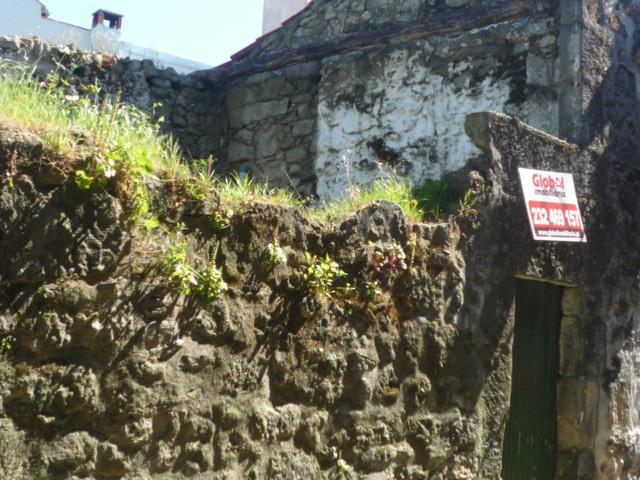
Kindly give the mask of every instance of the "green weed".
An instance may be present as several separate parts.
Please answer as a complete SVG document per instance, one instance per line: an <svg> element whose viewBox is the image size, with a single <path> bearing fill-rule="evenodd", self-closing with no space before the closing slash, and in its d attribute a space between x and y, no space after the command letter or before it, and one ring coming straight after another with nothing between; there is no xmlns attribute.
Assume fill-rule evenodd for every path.
<svg viewBox="0 0 640 480"><path fill-rule="evenodd" d="M462 199L459 200L459 210L458 214L464 217L476 216L478 213L476 209L474 208L477 202L477 199L472 189L468 189Z"/></svg>
<svg viewBox="0 0 640 480"><path fill-rule="evenodd" d="M309 264L304 272L303 277L307 285L310 289L324 294L329 295L337 290L339 280L345 278L347 275L345 271L341 269L338 263L332 260L327 253L324 257L318 257L307 252L304 253Z"/></svg>
<svg viewBox="0 0 640 480"><path fill-rule="evenodd" d="M374 181L370 188L363 188L350 194L347 198L335 200L324 204L315 210L310 211L312 216L324 223L329 223L337 221L349 214L359 210L377 201L388 201L398 204L403 210L405 214L411 221L418 222L423 220L424 214L413 194L413 187L408 181L393 179L382 179Z"/></svg>
<svg viewBox="0 0 640 480"><path fill-rule="evenodd" d="M189 243L182 231L183 227L179 225L177 233L173 237L173 241L167 250L164 263L169 282L185 297L198 296L210 301L217 299L221 293L227 290L228 286L224 280L222 273L216 265L218 245L212 252L208 263L202 268L196 262L195 266L189 259Z"/></svg>
<svg viewBox="0 0 640 480"><path fill-rule="evenodd" d="M411 194L417 199L419 207L424 213L426 218L437 220L448 214L456 210L456 199L451 190L449 183L444 179L435 180L428 179L421 184L414 187Z"/></svg>
<svg viewBox="0 0 640 480"><path fill-rule="evenodd" d="M235 209L243 209L254 203L271 203L299 209L304 208L304 203L300 197L293 191L286 189L269 187L266 183L260 182L253 179L248 175L241 176L237 174L233 174L224 178L214 178L212 181L216 192L220 195L221 201Z"/></svg>
<svg viewBox="0 0 640 480"><path fill-rule="evenodd" d="M282 265L287 265L287 257L282 247L280 246L277 240L273 242L268 244L264 254L264 261L266 266L271 269L277 266Z"/></svg>

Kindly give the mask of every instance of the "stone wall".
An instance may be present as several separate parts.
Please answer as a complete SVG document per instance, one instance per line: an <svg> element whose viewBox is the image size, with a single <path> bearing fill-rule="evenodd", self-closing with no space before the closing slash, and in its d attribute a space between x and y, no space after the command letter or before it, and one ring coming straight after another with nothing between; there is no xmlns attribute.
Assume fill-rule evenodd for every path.
<svg viewBox="0 0 640 480"><path fill-rule="evenodd" d="M558 397L558 480L632 479L638 464L635 437L637 389L638 236L623 234L640 228L639 212L625 200L639 188L637 166L622 163L607 171L607 184L602 184L602 148L579 148L501 114L476 114L467 118L465 129L481 153L464 180L476 197L475 211L459 211L441 224L409 224L399 208L382 202L355 213L334 228L323 227L290 208L253 204L233 214L228 229L214 229L213 210L175 201L175 192L155 191L157 202L166 206L161 222L185 222L190 256L205 258L218 244L218 263L230 289L210 305L182 297L163 276L164 253L172 240L161 229L149 235L130 231L120 202L107 191L82 191L35 136L6 127L0 128L0 283L0 338L16 338L0 358L0 467L6 472L27 471L26 478L232 478L322 478L499 480L504 429L509 413L515 277L566 285L562 308ZM519 166L573 172L590 243L584 245L536 243L531 239L516 172ZM305 252L332 256L347 272L357 291L326 296L304 286ZM399 245L410 259L409 270L376 269L373 249ZM264 265L264 246L277 240L286 253L288 263L271 270ZM377 294L360 290L377 279ZM606 229L615 216L615 235Z"/></svg>
<svg viewBox="0 0 640 480"><path fill-rule="evenodd" d="M223 150L220 165L226 170L247 171L257 178L268 180L274 185L292 188L304 194L312 194L315 189L316 178L313 166L313 159L316 155L317 103L320 65L316 62L284 68L276 72L258 73L229 83L223 100L228 116L228 125L226 131L222 132L226 144Z"/></svg>
<svg viewBox="0 0 640 480"><path fill-rule="evenodd" d="M489 428L484 407L476 404L475 376L458 376L474 362L464 330L465 264L463 251L478 224L464 215L448 223L410 225L399 207L388 203L375 204L346 219L338 228L325 228L292 209L270 205L248 205L232 214L228 228L214 229L215 201L187 210L171 188L153 191L157 203L166 206L158 217L169 230L175 221L185 222L190 258L208 261L216 244L219 265L230 288L212 303L182 296L165 277L165 254L174 239L160 229L148 234L131 230L122 206L109 190L78 190L73 177L33 134L2 126L0 136L0 341L15 338L0 354L0 474L5 478L167 478L238 479L341 478L477 478L486 448L474 441L483 431L499 445L498 433ZM323 294L305 284L306 252L330 256L343 267L358 290ZM401 247L409 256L412 269L375 269L374 248ZM283 247L288 263L272 268L263 261L266 244L277 241ZM361 293L376 279L378 292Z"/></svg>
<svg viewBox="0 0 640 480"><path fill-rule="evenodd" d="M571 116L572 109L565 113L559 99L567 86L559 60L565 44L560 42L562 15L555 2L493 1L446 2L412 1L395 2L351 0L338 2L315 2L280 28L234 56L231 62L215 69L181 77L170 70L156 70L149 62L113 61L103 82L109 91L123 90L126 99L146 108L160 101L164 106L156 112L166 120L165 130L174 134L190 157L216 157L218 172L245 171L276 186L292 187L305 195L316 195L324 200L345 194L349 185L366 185L379 176L398 175L418 183L460 168L479 152L461 132L464 116L476 110L505 111L553 134L560 134L561 116ZM7 41L12 56L16 54L12 41ZM93 57L81 60L90 64L97 60Z"/></svg>
<svg viewBox="0 0 640 480"><path fill-rule="evenodd" d="M463 118L477 109L510 112L553 134L560 133L560 90L564 87L559 68L560 13L555 2L486 2L354 1L315 2L280 28L234 56L232 63L196 75L211 87L227 92L222 96L223 108L233 120L222 133L225 144L218 154L225 169L250 168L255 176L281 186L294 186L306 194L314 193L323 199L344 195L349 185L366 185L379 176L399 175L418 183L427 178L439 178L445 173L458 169L479 152L462 133Z"/></svg>
<svg viewBox="0 0 640 480"><path fill-rule="evenodd" d="M38 138L10 130L2 132L0 208L0 333L18 338L14 350L0 361L0 418L10 453L0 463L18 469L34 468L48 477L128 478L199 475L203 478L317 478L500 479L504 427L509 411L515 277L565 285L561 325L558 394L558 480L631 480L640 473L638 430L640 223L637 198L640 191L639 1L566 0L538 4L487 2L446 9L455 3L403 2L395 11L387 1L353 2L319 2L225 67L180 79L138 65L127 71L143 98L169 97L166 113L179 135L191 132L204 143L191 148L219 154L221 168L250 168L273 183L299 183L326 196L344 188L340 164L347 156L356 182L372 179L378 161L416 178L462 167L469 156L477 158L458 173L477 198L477 215L457 213L441 224L410 225L398 209L386 204L370 207L329 230L291 210L259 205L234 216L229 230L214 233L210 216L182 215L199 255L220 243L220 264L232 289L208 309L181 300L153 273L169 240L160 234L139 240L126 228L120 204L106 192L88 195L42 161ZM589 241L585 246L532 242L517 175L518 166L573 172ZM357 281L380 279L384 293L375 303L328 301L301 289L305 251L332 255ZM416 244L415 275L381 276L371 266L370 240L379 245L400 244L408 254ZM361 5L360 16L343 15L326 25L339 25L335 42L312 42L302 33L299 45L291 33L320 23L318 13ZM267 273L259 267L264 246L278 237L291 261L283 271ZM406 13L400 28L394 15L377 31L355 28L369 11ZM520 115L547 133L500 114L468 115L463 136L462 110L493 107ZM410 25L411 9L425 7L432 14ZM201 97L201 118L187 119ZM27 450L19 449L25 437L32 442ZM573 145L548 132L577 140ZM15 187L8 187L8 168Z"/></svg>
<svg viewBox="0 0 640 480"><path fill-rule="evenodd" d="M467 161L480 153L463 133L464 117L471 112L489 110L510 112L551 133L558 133L558 115L557 94L553 68L557 53L556 37L549 32L547 23L520 22L515 24L496 26L489 31L473 34L462 34L416 42L403 48L384 49L374 52L358 52L325 60L323 66L319 107L318 152L314 162L318 181L317 192L323 199L338 196L348 188L347 183L365 184L381 176L399 174L418 183L426 178L440 178L446 173L462 168ZM342 159L344 155L351 164L348 179Z"/></svg>
<svg viewBox="0 0 640 480"><path fill-rule="evenodd" d="M177 74L173 69L157 69L150 60L142 61L116 58L110 55L77 50L68 47L42 43L38 38L0 37L0 60L36 65L35 71L42 79L54 71L66 80L66 91L71 96L82 94L84 86L98 84L103 94L120 94L123 100L148 111L153 111L156 118L163 117L163 129L177 138L187 154L198 158L216 154L219 148L221 124L211 122L222 117L216 110L218 103L215 90L211 90L201 81L190 76Z"/></svg>

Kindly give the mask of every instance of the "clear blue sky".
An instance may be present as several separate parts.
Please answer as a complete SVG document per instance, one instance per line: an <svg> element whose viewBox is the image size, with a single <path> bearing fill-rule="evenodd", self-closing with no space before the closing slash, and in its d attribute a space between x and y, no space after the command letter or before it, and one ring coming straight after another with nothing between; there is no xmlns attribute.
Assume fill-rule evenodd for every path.
<svg viewBox="0 0 640 480"><path fill-rule="evenodd" d="M263 0L42 0L49 10L52 18L69 22L84 27L91 28L91 13L100 8L124 14L122 40L142 46L151 48L213 65L223 63L228 60L229 56L253 42L261 33Z"/></svg>

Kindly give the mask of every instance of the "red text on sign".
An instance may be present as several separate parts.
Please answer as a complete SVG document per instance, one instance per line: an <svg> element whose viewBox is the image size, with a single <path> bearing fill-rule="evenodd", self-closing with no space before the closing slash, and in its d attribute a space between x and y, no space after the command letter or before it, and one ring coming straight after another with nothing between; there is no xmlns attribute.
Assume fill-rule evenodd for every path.
<svg viewBox="0 0 640 480"><path fill-rule="evenodd" d="M534 227L538 230L545 230L550 229L555 230L582 231L581 217L578 209L576 205L549 202L529 201L529 208Z"/></svg>
<svg viewBox="0 0 640 480"><path fill-rule="evenodd" d="M532 177L532 182L535 187L540 188L548 188L553 189L558 188L564 190L565 187L564 182L564 178L561 176L546 175L542 175L538 173L534 173Z"/></svg>

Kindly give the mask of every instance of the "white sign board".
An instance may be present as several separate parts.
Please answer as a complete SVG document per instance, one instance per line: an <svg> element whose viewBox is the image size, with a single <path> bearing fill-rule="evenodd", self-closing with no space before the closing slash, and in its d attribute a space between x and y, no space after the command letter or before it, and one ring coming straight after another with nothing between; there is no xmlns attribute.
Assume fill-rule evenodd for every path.
<svg viewBox="0 0 640 480"><path fill-rule="evenodd" d="M519 168L520 179L534 240L543 241L584 242L587 241L579 208L573 178L571 174Z"/></svg>

